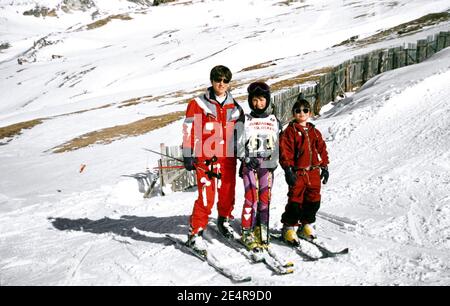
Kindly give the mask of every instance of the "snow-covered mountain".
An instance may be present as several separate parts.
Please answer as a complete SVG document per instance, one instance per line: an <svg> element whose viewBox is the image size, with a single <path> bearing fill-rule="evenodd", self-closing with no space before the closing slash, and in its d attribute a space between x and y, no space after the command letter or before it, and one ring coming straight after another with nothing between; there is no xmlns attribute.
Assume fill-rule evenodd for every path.
<svg viewBox="0 0 450 306"><path fill-rule="evenodd" d="M337 1L234 1L176 1L153 7L149 1L24 1L0 0L0 53L0 132L14 124L23 124L29 128L0 140L0 284L110 284L183 285L230 284L228 280L193 257L178 251L163 238L165 233L184 235L195 196L191 191L143 200L134 180L120 175L135 173L156 165L157 156L145 153L141 147L158 149L161 142L171 145L181 144L181 120L175 115L185 110L184 102L207 86L210 68L217 64L227 65L233 72L233 93L245 105L245 87L254 79L265 79L270 85L316 69L335 65L370 50L412 42L438 32L450 30L450 20L444 16L404 34L390 33L381 39L369 39L375 34L432 13L449 13L449 1ZM450 212L449 183L449 107L450 51L446 49L425 62L377 76L348 98L329 105L315 123L326 136L331 159L329 183L323 189L322 215L317 224L318 233L332 248L351 247L350 255L306 264L288 248L274 244L274 248L285 258L293 260L299 268L293 275L275 276L263 266L250 266L241 255L227 248L211 233L207 236L213 252L224 259L222 263L252 275L254 285L329 284L405 284L448 285L450 281L449 262ZM167 126L131 137L118 137L108 144L97 144L57 154L54 149L82 135L156 116L175 116ZM277 169L270 224L279 229L287 191L282 171ZM55 16L23 15L37 6L55 10ZM235 216L240 216L243 189L238 179ZM339 44L351 37L369 43ZM81 163L87 166L79 173Z"/></svg>

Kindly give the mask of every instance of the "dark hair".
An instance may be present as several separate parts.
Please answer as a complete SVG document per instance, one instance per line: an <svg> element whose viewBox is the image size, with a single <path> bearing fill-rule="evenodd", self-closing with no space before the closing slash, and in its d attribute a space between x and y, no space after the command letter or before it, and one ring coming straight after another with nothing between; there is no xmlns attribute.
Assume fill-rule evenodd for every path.
<svg viewBox="0 0 450 306"><path fill-rule="evenodd" d="M301 108L301 107L310 109L311 111L311 106L310 102L305 99L304 99L302 95L299 95L296 102L294 104L292 108L292 113L295 114L295 109Z"/></svg>
<svg viewBox="0 0 450 306"><path fill-rule="evenodd" d="M232 78L232 74L229 68L225 66L221 65L220 65L213 67L210 73L210 79L211 83L213 80L220 80L218 79L223 78L225 79L229 82Z"/></svg>

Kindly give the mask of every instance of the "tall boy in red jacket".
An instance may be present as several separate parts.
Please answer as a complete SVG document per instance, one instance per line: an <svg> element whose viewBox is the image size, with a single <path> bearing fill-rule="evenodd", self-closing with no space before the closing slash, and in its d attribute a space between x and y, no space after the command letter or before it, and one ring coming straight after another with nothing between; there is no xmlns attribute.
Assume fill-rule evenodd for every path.
<svg viewBox="0 0 450 306"><path fill-rule="evenodd" d="M206 228L208 223L208 218L215 203L217 203L218 214L217 225L220 232L226 237L232 237L233 231L229 222L232 217L232 212L235 204L236 164L237 160L235 146L236 141L235 130L236 123L243 121L244 113L242 109L232 96L229 89L232 74L229 68L221 64L212 68L210 75L211 86L204 93L190 101L187 106L186 115L183 125L183 159L185 168L189 171L195 170L197 178L198 197L195 202L190 220L190 228L187 245L199 253L206 254L207 245L202 238L203 232Z"/></svg>

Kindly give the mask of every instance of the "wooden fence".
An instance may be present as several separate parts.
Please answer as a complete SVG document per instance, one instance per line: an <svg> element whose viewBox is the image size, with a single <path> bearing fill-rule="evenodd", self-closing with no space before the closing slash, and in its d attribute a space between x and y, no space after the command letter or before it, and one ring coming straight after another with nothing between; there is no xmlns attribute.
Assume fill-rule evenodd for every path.
<svg viewBox="0 0 450 306"><path fill-rule="evenodd" d="M306 99L312 103L315 115L320 112L321 107L336 99L337 96L356 90L373 77L384 72L414 64L422 62L437 52L445 48L450 46L450 31L439 33L426 39L418 40L417 43L410 43L400 46L392 48L376 50L366 54L357 56L337 66L330 72L321 76L318 83L308 87L304 85L300 85L285 91L274 94L272 103L274 104L275 113L284 124L289 121L291 117L291 109L299 93L302 93Z"/></svg>
<svg viewBox="0 0 450 306"><path fill-rule="evenodd" d="M272 105L275 113L283 125L292 119L291 109L300 93L312 104L314 113L318 114L323 106L335 100L337 96L356 90L373 77L387 71L422 62L440 50L450 46L450 31L437 34L407 45L386 49L376 50L364 55L360 55L337 66L330 72L321 76L319 82L311 86L299 85L272 95ZM172 166L178 166L182 163L163 157L160 161L161 172L160 179L160 186L166 186L170 184L173 191L180 191L196 185L195 171L183 171L185 170L164 168ZM180 146L167 147L161 144L161 153L182 159L182 154Z"/></svg>
<svg viewBox="0 0 450 306"><path fill-rule="evenodd" d="M181 191L196 185L197 183L195 171L186 171L182 168L169 168L175 166L175 167L184 165L179 161L164 156L159 160L160 174L160 186L162 187L170 185L173 191ZM162 154L168 155L181 160L183 159L182 154L182 150L180 146L165 146L163 142L160 145L160 150Z"/></svg>

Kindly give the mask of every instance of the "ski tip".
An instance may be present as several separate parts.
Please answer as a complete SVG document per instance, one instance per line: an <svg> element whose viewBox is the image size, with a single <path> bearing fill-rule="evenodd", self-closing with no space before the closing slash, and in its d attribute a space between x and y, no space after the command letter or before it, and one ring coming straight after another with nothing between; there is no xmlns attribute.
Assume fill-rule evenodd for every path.
<svg viewBox="0 0 450 306"><path fill-rule="evenodd" d="M175 243L176 242L176 238L171 236L172 235L167 234L166 233L165 238Z"/></svg>
<svg viewBox="0 0 450 306"><path fill-rule="evenodd" d="M288 269L286 269L283 274L290 274L294 273L294 269L290 268Z"/></svg>
<svg viewBox="0 0 450 306"><path fill-rule="evenodd" d="M287 268L295 266L294 265L294 263L290 261L288 262L286 262L284 266L285 267Z"/></svg>
<svg viewBox="0 0 450 306"><path fill-rule="evenodd" d="M250 276L247 277L239 279L236 279L235 282L241 283L245 282L248 282L252 281L252 277Z"/></svg>

